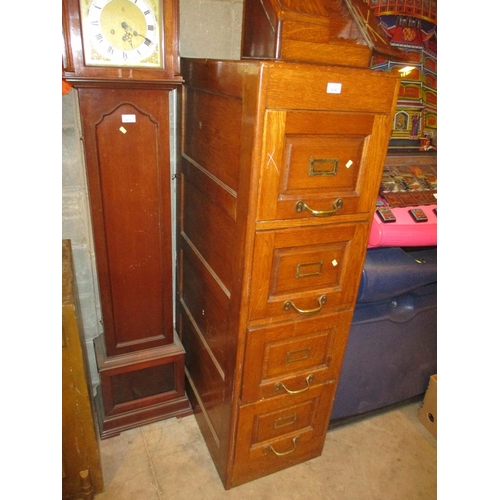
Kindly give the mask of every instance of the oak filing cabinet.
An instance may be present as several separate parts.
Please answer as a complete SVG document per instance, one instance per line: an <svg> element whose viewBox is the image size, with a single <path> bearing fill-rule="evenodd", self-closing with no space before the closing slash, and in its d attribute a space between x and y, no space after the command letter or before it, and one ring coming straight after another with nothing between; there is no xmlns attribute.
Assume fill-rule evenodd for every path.
<svg viewBox="0 0 500 500"><path fill-rule="evenodd" d="M360 279L398 92L399 76L358 68L278 61L231 61L182 59L181 64L184 78L179 196L177 324L186 352L186 368L190 398L200 427L225 488L230 488L321 455Z"/></svg>

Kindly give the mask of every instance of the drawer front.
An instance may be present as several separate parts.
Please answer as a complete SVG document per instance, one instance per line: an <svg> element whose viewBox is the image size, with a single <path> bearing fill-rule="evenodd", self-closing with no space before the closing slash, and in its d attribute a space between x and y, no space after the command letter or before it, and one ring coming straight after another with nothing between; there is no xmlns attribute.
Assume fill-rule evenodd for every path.
<svg viewBox="0 0 500 500"><path fill-rule="evenodd" d="M350 308L355 299L362 270L369 224L366 222L263 231L256 232L250 301L250 320L256 320L266 318L269 322L291 320L330 313L341 307Z"/></svg>
<svg viewBox="0 0 500 500"><path fill-rule="evenodd" d="M331 411L333 396L336 384L329 383L312 388L310 392L299 396L291 402L289 398L282 398L267 400L251 405L241 407L239 411L239 421L234 464L234 485L242 483L302 462L320 455L322 450Z"/></svg>
<svg viewBox="0 0 500 500"><path fill-rule="evenodd" d="M285 395L293 399L311 390L315 386L330 381L338 380L341 365L352 317L352 310L347 310L332 315L289 322L248 330L247 337L243 377L244 381L241 398L244 404L267 398Z"/></svg>
<svg viewBox="0 0 500 500"><path fill-rule="evenodd" d="M322 217L333 219L337 216L370 211L377 192L383 165L378 149L387 132L387 116L366 113L313 112L299 111L271 110L266 113L263 155L261 169L261 188L259 194L258 220L292 219Z"/></svg>
<svg viewBox="0 0 500 500"><path fill-rule="evenodd" d="M389 113L397 100L400 78L399 74L374 71L368 68L349 68L345 66L303 65L299 68L296 64L290 63L278 64L270 62L269 67L264 69L267 75L265 104L267 108L284 109L327 110L355 112L363 112L368 110L377 113Z"/></svg>

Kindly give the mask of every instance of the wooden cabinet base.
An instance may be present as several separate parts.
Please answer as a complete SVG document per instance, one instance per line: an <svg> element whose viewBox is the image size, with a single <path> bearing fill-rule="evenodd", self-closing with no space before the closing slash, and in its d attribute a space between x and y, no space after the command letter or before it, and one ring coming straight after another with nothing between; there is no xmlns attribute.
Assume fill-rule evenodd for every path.
<svg viewBox="0 0 500 500"><path fill-rule="evenodd" d="M118 435L123 431L161 420L174 417L180 418L192 414L192 409L185 392L184 371L184 350L176 334L173 343L166 346L123 355L105 358L102 335L95 340L97 362L101 383L97 389L96 404L100 435L103 439Z"/></svg>

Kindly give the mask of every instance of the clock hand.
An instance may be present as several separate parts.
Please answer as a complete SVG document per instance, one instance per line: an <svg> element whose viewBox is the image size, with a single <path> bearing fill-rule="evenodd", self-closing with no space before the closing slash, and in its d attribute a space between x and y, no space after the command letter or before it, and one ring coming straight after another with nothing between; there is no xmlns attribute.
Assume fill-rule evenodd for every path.
<svg viewBox="0 0 500 500"><path fill-rule="evenodd" d="M126 22L122 22L121 25L125 32L124 37L123 35L122 40L126 42L128 41L132 48L132 41L133 37L138 36L139 36L145 39L145 37L141 34L131 28Z"/></svg>

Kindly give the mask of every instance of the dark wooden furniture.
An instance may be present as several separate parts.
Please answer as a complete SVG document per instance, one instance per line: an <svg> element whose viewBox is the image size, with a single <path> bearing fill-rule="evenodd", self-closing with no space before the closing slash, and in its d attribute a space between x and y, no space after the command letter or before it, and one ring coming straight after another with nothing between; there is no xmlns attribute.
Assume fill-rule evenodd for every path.
<svg viewBox="0 0 500 500"><path fill-rule="evenodd" d="M102 437L108 437L135 426L174 416L180 417L192 413L184 388L184 350L173 326L172 242L171 229L169 93L168 88L108 89L78 86L78 90L86 155L86 161L104 330L104 334L96 339L95 346L100 379L98 406ZM134 117L135 122L123 123L123 115Z"/></svg>
<svg viewBox="0 0 500 500"><path fill-rule="evenodd" d="M154 0L154 4L159 4L163 12L157 13L160 44L162 66L157 68L128 66L102 65L87 65L84 56L84 40L80 6L90 6L93 0L62 0L62 25L63 45L62 56L63 78L73 84L78 81L87 82L100 82L112 87L113 82L124 84L141 81L156 82L161 85L165 83L175 81L182 84L182 78L179 72L179 7L178 0ZM102 7L106 2L98 2Z"/></svg>
<svg viewBox="0 0 500 500"><path fill-rule="evenodd" d="M242 44L241 58L252 58L290 60L348 66L368 67L373 53L396 60L406 60L406 55L402 51L390 45L390 41L366 2L362 0L244 0Z"/></svg>
<svg viewBox="0 0 500 500"><path fill-rule="evenodd" d="M182 59L181 66L184 75L182 157L180 175L178 245L179 276L178 297L178 326L186 351L186 368L195 414L225 488L229 488L321 455L350 325L391 128L391 119L398 94L398 76L359 68L267 61L227 61Z"/></svg>
<svg viewBox="0 0 500 500"><path fill-rule="evenodd" d="M71 244L70 240L63 240L62 245L62 419L62 499L82 498L91 500L95 493L103 492L103 481L97 432L92 402L90 377L78 301L78 296L73 266Z"/></svg>
<svg viewBox="0 0 500 500"><path fill-rule="evenodd" d="M100 380L97 401L101 438L110 437L130 428L174 416L179 417L193 413L184 389L184 349L174 328L173 313L173 286L171 172L170 162L171 150L171 107L176 105L175 92L183 81L179 73L178 42L178 0L162 0L163 17L158 13L160 30L164 30L161 47L163 64L162 68L86 66L82 51L83 39L78 0L64 0L63 5L63 33L67 33L63 75L77 89L80 108L102 314L103 334L96 339L95 348Z"/></svg>

